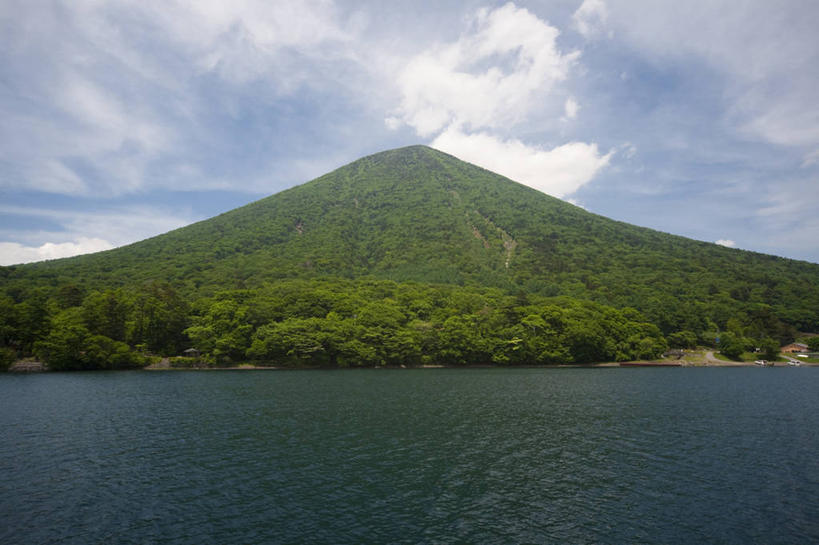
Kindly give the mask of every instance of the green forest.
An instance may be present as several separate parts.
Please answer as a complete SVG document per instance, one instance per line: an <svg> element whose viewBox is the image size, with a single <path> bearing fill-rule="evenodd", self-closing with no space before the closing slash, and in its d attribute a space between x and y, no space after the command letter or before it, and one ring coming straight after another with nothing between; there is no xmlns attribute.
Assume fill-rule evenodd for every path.
<svg viewBox="0 0 819 545"><path fill-rule="evenodd" d="M54 369L139 367L159 356L179 357L189 347L202 352L196 364L217 365L248 362L285 366L471 365L480 364L514 365L616 361L657 357L668 347L732 345L743 349L790 342L802 332L819 332L819 265L723 247L650 230L601 217L430 148L415 146L365 157L317 179L205 221L122 248L73 258L0 268L0 361L4 364L22 356L38 356Z"/></svg>
<svg viewBox="0 0 819 545"><path fill-rule="evenodd" d="M175 365L229 365L245 361L282 366L330 366L334 367L498 364L519 365L617 361L657 357L666 349L666 341L658 328L633 309L618 310L585 300L504 294L501 290L363 279L359 280L291 280L252 290L225 291L187 303L168 285L149 284L138 290L115 289L83 295L68 287L59 298L31 298L17 305L8 297L1 299L3 321L0 325L4 344L25 353L34 353L55 369L106 369L140 367L149 361L147 354L177 356L190 344L203 353L201 359L176 358Z"/></svg>

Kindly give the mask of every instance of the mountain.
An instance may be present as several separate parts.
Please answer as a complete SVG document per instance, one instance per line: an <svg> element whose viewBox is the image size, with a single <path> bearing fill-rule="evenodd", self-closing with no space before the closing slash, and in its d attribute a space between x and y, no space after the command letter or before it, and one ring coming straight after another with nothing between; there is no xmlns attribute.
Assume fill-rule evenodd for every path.
<svg viewBox="0 0 819 545"><path fill-rule="evenodd" d="M78 294L165 282L189 301L225 290L256 289L289 279L372 279L498 289L507 294L580 298L620 309L634 307L665 334L743 329L757 336L792 337L795 331L819 331L819 265L718 246L606 219L428 147L414 146L370 155L316 179L216 217L135 244L100 253L40 263L0 268L0 286L14 304L21 304L37 288L46 299L61 291Z"/></svg>

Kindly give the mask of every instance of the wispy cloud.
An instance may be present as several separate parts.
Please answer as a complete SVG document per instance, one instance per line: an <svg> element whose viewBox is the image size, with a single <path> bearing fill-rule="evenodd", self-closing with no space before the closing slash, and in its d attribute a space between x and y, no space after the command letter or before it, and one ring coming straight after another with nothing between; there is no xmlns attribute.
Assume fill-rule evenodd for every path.
<svg viewBox="0 0 819 545"><path fill-rule="evenodd" d="M317 82L339 81L344 68L342 61L356 63L354 52L344 44L350 43L349 21L341 20L332 2L235 0L231 2L131 2L105 3L90 1L22 3L11 0L0 11L4 47L0 49L0 78L9 84L0 89L0 162L3 166L0 188L33 190L70 195L118 195L142 192L159 186L193 190L224 186L223 180L238 168L260 168L242 160L243 150L224 147L225 135L236 131L251 135L247 120L260 101L290 95ZM264 95L235 100L248 86L261 83Z"/></svg>
<svg viewBox="0 0 819 545"><path fill-rule="evenodd" d="M145 239L186 225L198 219L188 212L160 207L136 206L124 206L108 208L103 211L77 210L0 205L0 214L8 218L19 217L39 219L57 227L46 230L32 230L22 233L9 229L0 229L0 264L11 264L63 257L104 250Z"/></svg>
<svg viewBox="0 0 819 545"><path fill-rule="evenodd" d="M592 38L602 33L605 24L608 17L608 10L604 0L584 0L580 6L573 15L572 20L573 27L582 35L588 39Z"/></svg>
<svg viewBox="0 0 819 545"><path fill-rule="evenodd" d="M618 36L648 58L661 62L678 61L682 59L697 60L724 78L725 122L737 132L780 145L815 148L819 143L819 104L815 99L815 91L819 84L819 50L816 43L816 25L819 18L819 5L808 2L785 2L776 6L763 2L720 0L691 0L685 3L635 2L624 0L610 0L607 23L616 30Z"/></svg>

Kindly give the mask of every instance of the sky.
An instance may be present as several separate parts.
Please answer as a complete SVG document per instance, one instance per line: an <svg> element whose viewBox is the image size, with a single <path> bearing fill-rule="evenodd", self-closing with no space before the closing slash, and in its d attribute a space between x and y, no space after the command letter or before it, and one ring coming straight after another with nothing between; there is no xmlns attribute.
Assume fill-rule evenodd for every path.
<svg viewBox="0 0 819 545"><path fill-rule="evenodd" d="M686 0L545 0L528 2L264 0L3 0L0 4L0 266L103 250L141 240L218 214L314 178L365 155L406 145L426 144L609 218L718 244L819 263L819 3L812 0Z"/></svg>

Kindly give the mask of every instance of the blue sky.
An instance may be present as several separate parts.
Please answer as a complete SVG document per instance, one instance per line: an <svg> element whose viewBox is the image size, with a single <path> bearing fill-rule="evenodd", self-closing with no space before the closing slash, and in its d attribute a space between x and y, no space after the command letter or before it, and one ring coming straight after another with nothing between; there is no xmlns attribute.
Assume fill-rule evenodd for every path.
<svg viewBox="0 0 819 545"><path fill-rule="evenodd" d="M819 262L819 94L819 4L811 1L672 1L592 0L517 2L370 2L217 0L111 1L6 0L0 4L0 264L13 264L100 250L133 242L206 218L311 179L368 153L418 143L430 145L605 216L675 234L750 250Z"/></svg>

